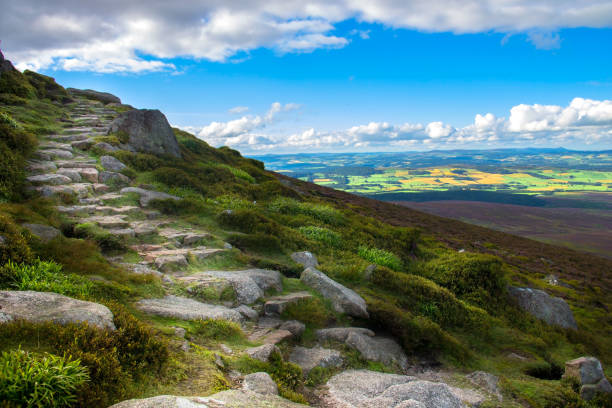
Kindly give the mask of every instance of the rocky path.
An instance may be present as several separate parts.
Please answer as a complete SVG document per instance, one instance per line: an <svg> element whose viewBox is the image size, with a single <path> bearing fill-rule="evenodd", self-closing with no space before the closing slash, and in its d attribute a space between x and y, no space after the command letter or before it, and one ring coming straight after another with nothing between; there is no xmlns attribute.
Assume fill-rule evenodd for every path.
<svg viewBox="0 0 612 408"><path fill-rule="evenodd" d="M134 305L147 314L183 320L222 319L239 323L250 341L262 345L243 351L254 358L266 361L278 343L288 344L286 355L289 360L301 366L306 374L316 367L336 369L338 373L319 391L318 404L323 407L349 406L412 407L458 407L465 403L481 402L488 391L466 393L439 382L423 381L405 375L409 368L409 362L401 347L391 337L379 336L370 330L356 327L327 328L316 332L316 340L307 347L299 343L306 326L302 322L281 319L283 312L288 306L312 297L315 292L327 299L336 312L360 318L368 318L366 302L356 293L331 279L317 269L316 256L306 252L293 254L293 259L305 267L301 282L313 293L303 290L283 294L283 278L278 271L261 269L225 270L199 270L198 266L209 257L234 249L210 232L187 226L150 208L153 199L181 199L147 186L137 185L122 172L127 166L108 154L118 149L98 138L107 135L109 127L118 114L115 110L98 102L79 98L71 109L71 121L66 122L62 134L51 135L42 140L34 159L28 163L30 188L44 196L59 198L57 209L75 224L123 239L138 256L136 261L119 256L108 260L134 273L156 275L162 279L165 297L139 300ZM379 363L396 371L397 375L383 374L365 370L342 371L347 363L342 353L347 349L357 351L363 359ZM243 395L224 394L227 401L240 401L254 393L275 395L275 387L266 386L268 380L260 375L244 381ZM31 232L53 238L59 231L49 233L49 226L30 225ZM132 403L128 401L117 406L156 406L159 401L151 399ZM271 406L297 406L277 397L269 396ZM165 397L170 408L186 402L176 397ZM184 349L189 352L188 343Z"/></svg>

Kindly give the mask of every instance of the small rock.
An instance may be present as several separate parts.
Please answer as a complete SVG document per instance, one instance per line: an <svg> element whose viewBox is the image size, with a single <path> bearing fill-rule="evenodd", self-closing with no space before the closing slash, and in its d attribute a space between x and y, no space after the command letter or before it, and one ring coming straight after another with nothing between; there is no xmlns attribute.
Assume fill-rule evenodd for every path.
<svg viewBox="0 0 612 408"><path fill-rule="evenodd" d="M71 142L71 147L76 149L83 150L88 150L93 147L96 143L94 139L92 138L87 138L89 139L80 140Z"/></svg>
<svg viewBox="0 0 612 408"><path fill-rule="evenodd" d="M190 246L196 244L205 239L210 237L210 234L206 233L188 233L183 239L182 244L188 246Z"/></svg>
<svg viewBox="0 0 612 408"><path fill-rule="evenodd" d="M289 358L289 361L300 366L302 369L304 374L307 375L313 368L318 367L326 368L331 367L340 367L343 363L343 359L340 352L336 350L321 348L320 347L312 348L296 347L291 354Z"/></svg>
<svg viewBox="0 0 612 408"><path fill-rule="evenodd" d="M233 354L233 350L225 344L221 343L219 346L222 352L229 355L229 354Z"/></svg>
<svg viewBox="0 0 612 408"><path fill-rule="evenodd" d="M105 142L100 142L96 144L93 147L94 150L98 150L103 152L110 153L115 152L119 150L120 149L116 147L109 144Z"/></svg>
<svg viewBox="0 0 612 408"><path fill-rule="evenodd" d="M502 396L498 385L499 381L498 377L492 374L482 371L476 371L466 376L472 383L480 387L489 393L495 395L500 402L502 400Z"/></svg>
<svg viewBox="0 0 612 408"><path fill-rule="evenodd" d="M112 183L110 184L117 184L124 185L130 183L130 178L120 173L111 172L107 171L103 171L99 173L99 182L106 184Z"/></svg>
<svg viewBox="0 0 612 408"><path fill-rule="evenodd" d="M215 363L217 366L217 367L222 369L225 368L225 365L220 355L216 354L215 355Z"/></svg>
<svg viewBox="0 0 612 408"><path fill-rule="evenodd" d="M241 305L234 309L236 310L249 320L254 321L259 317L258 313L253 309L245 305Z"/></svg>
<svg viewBox="0 0 612 408"><path fill-rule="evenodd" d="M185 329L181 327L174 327L175 336L182 338L185 338L186 333L186 329Z"/></svg>
<svg viewBox="0 0 612 408"><path fill-rule="evenodd" d="M355 332L351 332L347 338L345 344L359 351L363 358L367 360L379 362L389 366L393 365L398 366L404 373L408 367L408 358L399 344L394 340L390 338L380 337L377 336L373 337Z"/></svg>
<svg viewBox="0 0 612 408"><path fill-rule="evenodd" d="M291 332L294 337L298 338L302 335L305 330L305 324L296 320L291 320L285 322L279 326L279 329L284 330Z"/></svg>
<svg viewBox="0 0 612 408"><path fill-rule="evenodd" d="M184 267L188 266L188 262L185 255L177 254L179 255L173 255L161 256L155 259L155 264L156 268L164 272L171 272Z"/></svg>
<svg viewBox="0 0 612 408"><path fill-rule="evenodd" d="M262 372L257 372L245 376L243 382L243 388L254 392L258 394L267 395L278 395L278 388L276 383L272 379L268 373Z"/></svg>
<svg viewBox="0 0 612 408"><path fill-rule="evenodd" d="M115 172L119 172L127 168L127 166L117 159L115 157L106 155L100 157L100 162L103 168L108 171Z"/></svg>
<svg viewBox="0 0 612 408"><path fill-rule="evenodd" d="M265 362L268 362L271 355L276 352L280 354L279 348L273 344L264 344L264 345L257 347L246 349L245 353L254 359Z"/></svg>
<svg viewBox="0 0 612 408"><path fill-rule="evenodd" d="M110 187L108 185L99 183L95 183L94 185L93 183L93 188L94 192L99 193L97 194L104 193L110 191Z"/></svg>
<svg viewBox="0 0 612 408"><path fill-rule="evenodd" d="M378 266L375 264L369 264L365 269L363 275L364 279L368 281L370 280L372 275Z"/></svg>
<svg viewBox="0 0 612 408"><path fill-rule="evenodd" d="M289 305L297 303L303 300L312 298L311 294L307 292L295 292L290 294L269 298L264 305L264 314L273 316L276 315L281 315L284 311Z"/></svg>
<svg viewBox="0 0 612 408"><path fill-rule="evenodd" d="M304 269L299 280L303 283L319 292L324 297L330 300L334 309L340 313L344 313L354 317L367 318L369 317L365 300L355 292L333 280L320 271L312 267Z"/></svg>
<svg viewBox="0 0 612 408"><path fill-rule="evenodd" d="M314 268L318 267L318 261L315 255L308 251L301 252L297 252L290 254L293 261L301 265L305 268L313 267Z"/></svg>
<svg viewBox="0 0 612 408"><path fill-rule="evenodd" d="M62 233L57 229L48 225L34 224L28 223L21 225L30 231L33 235L37 236L44 242L48 242L60 235Z"/></svg>
<svg viewBox="0 0 612 408"><path fill-rule="evenodd" d="M58 170L56 174L59 174L65 176L69 178L74 182L80 182L82 178L78 171L71 169L70 169L63 168Z"/></svg>
<svg viewBox="0 0 612 408"><path fill-rule="evenodd" d="M228 243L224 243L223 247L225 248L223 249L232 249L233 247L232 245Z"/></svg>
<svg viewBox="0 0 612 408"><path fill-rule="evenodd" d="M98 171L94 168L81 168L77 170L81 177L86 180L92 183L97 183L98 183L98 179L99 175ZM94 191L95 189L95 184L94 185Z"/></svg>

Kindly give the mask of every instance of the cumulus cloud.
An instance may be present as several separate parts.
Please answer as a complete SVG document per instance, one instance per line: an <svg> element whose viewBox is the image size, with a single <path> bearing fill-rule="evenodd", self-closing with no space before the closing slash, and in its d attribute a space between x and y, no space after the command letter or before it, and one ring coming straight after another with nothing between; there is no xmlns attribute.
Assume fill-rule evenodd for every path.
<svg viewBox="0 0 612 408"><path fill-rule="evenodd" d="M337 23L351 19L364 23L380 24L392 28L401 28L433 32L472 33L493 31L512 34L525 33L534 45L541 48L557 48L560 43L558 29L576 27L609 27L612 23L612 3L604 0L472 0L468 2L441 0L434 2L427 0L344 0L331 2L327 0L254 0L249 1L189 0L180 3L154 0L104 0L96 1L70 0L30 0L5 2L0 18L6 55L21 68L41 69L50 67L68 70L85 70L101 72L138 72L176 69L167 59L179 57L223 62L237 58L257 48L266 47L283 53L312 51L322 48L340 48L348 45L350 36L356 34L367 40L369 31L361 28L351 33L337 33Z"/></svg>
<svg viewBox="0 0 612 408"><path fill-rule="evenodd" d="M245 106L237 106L235 107L231 108L227 111L230 113L233 114L238 114L243 113L249 110L249 107Z"/></svg>
<svg viewBox="0 0 612 408"><path fill-rule="evenodd" d="M586 145L594 143L612 143L612 100L601 101L575 97L566 107L551 105L519 105L512 107L508 118L497 117L491 113L475 115L473 123L459 128L440 121L431 122L427 124L413 123L393 124L386 122L372 122L335 131L319 131L311 127L304 130L289 133L268 132L275 122L278 113L295 109L296 105L273 103L265 115L247 116L228 122L214 122L196 131L199 137L216 146L226 145L246 152L285 151L348 151L371 150L387 151L407 149L498 147L524 146L526 140L535 145L546 145L557 146L561 144Z"/></svg>

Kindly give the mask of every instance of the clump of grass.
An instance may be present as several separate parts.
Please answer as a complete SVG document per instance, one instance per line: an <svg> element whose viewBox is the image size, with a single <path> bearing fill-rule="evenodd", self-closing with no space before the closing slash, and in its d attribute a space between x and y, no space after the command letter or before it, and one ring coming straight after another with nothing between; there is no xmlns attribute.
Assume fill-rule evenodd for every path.
<svg viewBox="0 0 612 408"><path fill-rule="evenodd" d="M309 298L301 299L299 301L291 304L283 311L282 317L291 320L297 320L314 327L324 327L331 318L332 316L320 299L316 297Z"/></svg>
<svg viewBox="0 0 612 408"><path fill-rule="evenodd" d="M368 247L364 246L359 246L358 253L360 257L378 265L383 266L390 268L394 270L401 270L403 266L400 258L394 254L388 251L381 249Z"/></svg>
<svg viewBox="0 0 612 408"><path fill-rule="evenodd" d="M223 164L222 164L218 166L220 167L230 171L236 178L244 180L248 182L249 183L255 183L256 181L250 174L243 170L239 168Z"/></svg>
<svg viewBox="0 0 612 408"><path fill-rule="evenodd" d="M194 336L202 340L206 343L210 343L212 341L224 341L232 343L236 343L244 340L244 334L238 324L230 321L222 320L208 319L195 322L189 332Z"/></svg>
<svg viewBox="0 0 612 408"><path fill-rule="evenodd" d="M46 262L38 260L30 265L24 263L18 264L11 261L0 267L0 286L15 290L30 290L44 292L53 292L73 297L86 298L92 294L93 283L85 278L72 274L63 274L61 265L54 262Z"/></svg>
<svg viewBox="0 0 612 408"><path fill-rule="evenodd" d="M304 226L299 228L299 232L303 235L308 238L322 243L331 247L339 247L341 243L341 235L329 229L321 227L313 226Z"/></svg>
<svg viewBox="0 0 612 408"><path fill-rule="evenodd" d="M80 365L80 360L73 360L68 356L58 356L51 354L37 354L19 349L5 352L0 355L0 400L5 402L12 403L20 407L42 407L57 408L73 406L77 401L77 391L90 379L87 369Z"/></svg>
<svg viewBox="0 0 612 408"><path fill-rule="evenodd" d="M28 232L22 230L8 217L0 213L0 234L3 238L3 243L0 247L0 264L4 264L10 261L19 263L24 262L31 262L33 258L33 254L27 239L29 236Z"/></svg>
<svg viewBox="0 0 612 408"><path fill-rule="evenodd" d="M97 243L101 250L106 251L111 251L116 250L120 251L126 249L126 243L124 238L111 233L111 232L100 227L93 223L83 223L75 226L74 231L75 236L79 238L84 238L92 240Z"/></svg>

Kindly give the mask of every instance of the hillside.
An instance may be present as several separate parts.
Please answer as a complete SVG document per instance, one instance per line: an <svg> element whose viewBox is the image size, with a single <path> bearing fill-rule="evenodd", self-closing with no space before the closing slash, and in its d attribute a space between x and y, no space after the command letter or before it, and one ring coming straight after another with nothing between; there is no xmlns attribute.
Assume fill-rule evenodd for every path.
<svg viewBox="0 0 612 408"><path fill-rule="evenodd" d="M170 126L160 111L134 109L112 94L63 88L49 77L28 71L21 73L1 57L0 62L0 349L0 406L159 407L297 407L307 404L322 407L453 407L470 406L593 407L609 405L608 382L595 362L592 379L561 378L566 362L585 355L598 358L609 378L612 373L612 261L307 183L265 170L263 164L228 148L214 148L190 134Z"/></svg>

